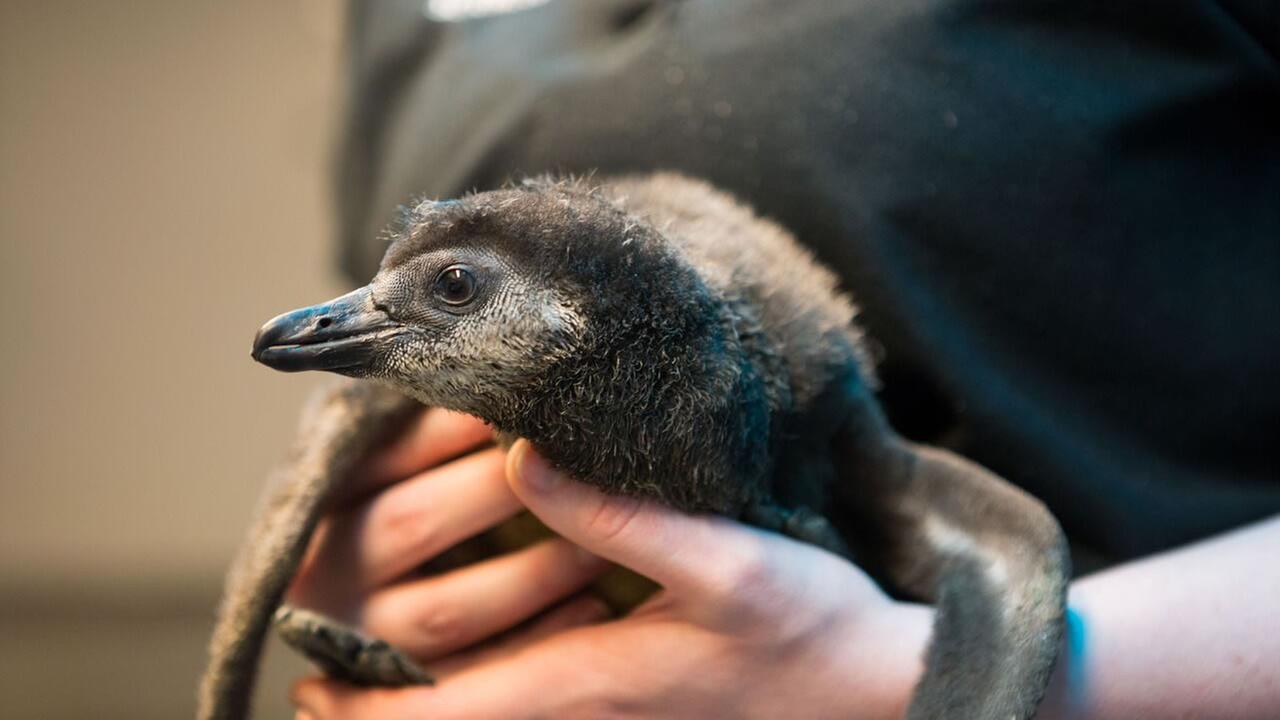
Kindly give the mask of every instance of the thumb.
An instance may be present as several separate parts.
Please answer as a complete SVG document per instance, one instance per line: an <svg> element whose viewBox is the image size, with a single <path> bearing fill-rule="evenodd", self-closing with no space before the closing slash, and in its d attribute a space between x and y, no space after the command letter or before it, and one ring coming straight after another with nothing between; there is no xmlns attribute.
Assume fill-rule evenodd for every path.
<svg viewBox="0 0 1280 720"><path fill-rule="evenodd" d="M508 455L507 474L513 493L546 525L567 539L598 555L650 578L673 593L705 591L717 568L737 567L744 548L756 547L758 542L753 533L720 517L688 515L656 503L633 498L607 495L594 488L574 480L553 467L524 440L518 440Z"/></svg>

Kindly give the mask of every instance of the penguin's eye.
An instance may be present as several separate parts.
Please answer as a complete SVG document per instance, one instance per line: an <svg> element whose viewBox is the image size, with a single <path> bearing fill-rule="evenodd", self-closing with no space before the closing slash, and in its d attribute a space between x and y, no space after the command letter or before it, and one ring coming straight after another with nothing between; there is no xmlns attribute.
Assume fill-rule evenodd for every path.
<svg viewBox="0 0 1280 720"><path fill-rule="evenodd" d="M454 265L447 268L440 273L435 281L434 292L439 299L450 305L458 306L466 304L474 298L477 288L475 276L468 268L458 265Z"/></svg>

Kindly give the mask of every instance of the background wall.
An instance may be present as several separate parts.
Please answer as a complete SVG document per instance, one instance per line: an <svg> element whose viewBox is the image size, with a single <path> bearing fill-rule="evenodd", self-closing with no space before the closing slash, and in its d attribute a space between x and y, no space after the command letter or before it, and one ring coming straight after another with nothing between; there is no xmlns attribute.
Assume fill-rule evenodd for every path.
<svg viewBox="0 0 1280 720"><path fill-rule="evenodd" d="M101 2L94 0L7 0L0 4L0 639L0 694L5 718L164 718L189 716L222 573L248 521L265 471L282 457L301 400L319 378L272 373L251 363L247 352L256 327L279 311L343 291L331 267L327 165L341 81L338 65L343 10L337 0L212 0ZM284 677L301 669L276 660L263 717L285 717Z"/></svg>

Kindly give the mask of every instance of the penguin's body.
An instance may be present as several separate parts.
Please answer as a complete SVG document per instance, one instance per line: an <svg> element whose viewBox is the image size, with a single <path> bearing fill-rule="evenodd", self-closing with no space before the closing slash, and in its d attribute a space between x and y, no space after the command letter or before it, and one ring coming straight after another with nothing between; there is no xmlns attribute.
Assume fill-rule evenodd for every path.
<svg viewBox="0 0 1280 720"><path fill-rule="evenodd" d="M940 449L912 445L891 432L875 400L873 371L849 300L837 291L836 279L782 229L703 183L671 174L591 182L538 181L448 202L425 202L410 210L373 283L335 301L277 317L255 339L255 359L282 370L323 369L366 380L331 397L319 429L304 433L302 450L233 573L202 694L201 718L242 716L262 634L298 561L324 499L351 465L410 411L408 398L477 415L505 434L526 438L555 465L607 492L654 499L685 511L721 513L852 556L892 590L940 604L924 676L911 705L912 718L1030 718L1043 692L1061 637L1068 563L1059 529L1043 506L988 472ZM391 683L416 679L410 661L375 642L308 616L298 644L320 657L360 657L358 663L325 662L327 669L357 680ZM347 645L328 648L314 639L336 635ZM366 674L371 665L393 668L392 675Z"/></svg>

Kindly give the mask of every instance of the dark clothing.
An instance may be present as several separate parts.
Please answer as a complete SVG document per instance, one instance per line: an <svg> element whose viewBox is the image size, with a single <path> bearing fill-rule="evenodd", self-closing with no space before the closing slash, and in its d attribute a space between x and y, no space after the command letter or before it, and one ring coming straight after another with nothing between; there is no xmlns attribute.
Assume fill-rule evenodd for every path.
<svg viewBox="0 0 1280 720"><path fill-rule="evenodd" d="M538 9L462 25L433 25L420 14L420 1L354 11L353 110L341 166L341 220L346 268L362 281L373 273L383 245L376 239L398 204L415 195L442 196L498 185L513 174L674 169L708 179L782 222L839 273L864 310L862 321L882 348L883 400L896 426L909 436L947 443L1046 500L1075 544L1117 560L1150 553L1280 512L1280 5L1275 1L897 0L883 2L559 0Z"/></svg>

